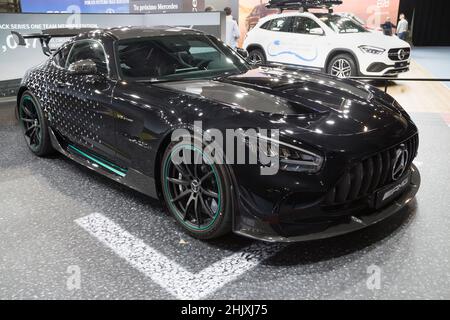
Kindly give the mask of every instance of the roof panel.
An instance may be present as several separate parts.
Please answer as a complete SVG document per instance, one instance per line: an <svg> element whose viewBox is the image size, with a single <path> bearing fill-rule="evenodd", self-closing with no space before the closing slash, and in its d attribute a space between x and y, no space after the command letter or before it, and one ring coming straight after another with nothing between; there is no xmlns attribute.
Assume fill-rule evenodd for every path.
<svg viewBox="0 0 450 320"><path fill-rule="evenodd" d="M114 36L118 39L128 39L142 37L161 36L175 34L204 34L201 31L192 29L178 27L164 26L154 26L150 27L144 26L139 27L133 26L134 27L127 26L129 27L119 27L104 29L104 31Z"/></svg>

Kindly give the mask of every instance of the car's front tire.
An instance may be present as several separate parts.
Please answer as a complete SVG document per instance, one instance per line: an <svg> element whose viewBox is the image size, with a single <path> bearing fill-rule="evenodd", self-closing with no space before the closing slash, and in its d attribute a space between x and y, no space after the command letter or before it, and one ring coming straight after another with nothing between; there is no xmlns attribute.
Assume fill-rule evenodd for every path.
<svg viewBox="0 0 450 320"><path fill-rule="evenodd" d="M200 239L211 239L219 237L231 231L232 211L232 184L229 172L226 166L215 164L196 144L183 142L171 142L167 148L162 158L161 165L161 186L166 207L170 214L174 216L180 226L193 237ZM185 162L180 163L175 160L185 154L192 154L190 164ZM197 164L201 158L205 160ZM198 161L193 162L194 156Z"/></svg>
<svg viewBox="0 0 450 320"><path fill-rule="evenodd" d="M266 56L262 49L253 49L249 51L248 58L251 62L257 65L262 65L266 63L267 61Z"/></svg>
<svg viewBox="0 0 450 320"><path fill-rule="evenodd" d="M27 90L21 95L18 108L18 119L28 146L31 151L38 156L46 156L54 152L54 150L51 144L47 123L42 109L38 100L31 92Z"/></svg>
<svg viewBox="0 0 450 320"><path fill-rule="evenodd" d="M349 54L339 54L332 58L327 67L327 72L330 74L339 78L347 78L352 77L358 75L357 64L353 57Z"/></svg>

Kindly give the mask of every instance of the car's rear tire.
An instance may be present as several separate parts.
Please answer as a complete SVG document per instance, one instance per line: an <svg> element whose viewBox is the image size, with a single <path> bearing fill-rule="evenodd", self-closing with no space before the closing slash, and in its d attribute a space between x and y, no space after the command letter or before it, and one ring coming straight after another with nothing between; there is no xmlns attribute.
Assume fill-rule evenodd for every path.
<svg viewBox="0 0 450 320"><path fill-rule="evenodd" d="M172 142L166 149L161 161L161 187L166 208L184 230L192 236L199 239L211 239L219 237L231 231L233 196L231 187L232 183L228 170L226 166L216 164L200 149L194 143L180 142ZM183 155L186 151L199 159L203 157L206 161L201 164L196 164L192 160L190 164L174 162L176 155Z"/></svg>
<svg viewBox="0 0 450 320"><path fill-rule="evenodd" d="M327 67L327 72L330 74L339 78L347 78L359 75L358 74L357 64L354 59L350 54L339 54L332 58Z"/></svg>
<svg viewBox="0 0 450 320"><path fill-rule="evenodd" d="M18 119L26 141L29 148L35 155L43 157L52 154L54 150L51 144L47 123L43 112L38 100L31 92L27 90L22 95L19 102L18 111Z"/></svg>
<svg viewBox="0 0 450 320"><path fill-rule="evenodd" d="M248 58L251 62L257 65L262 65L266 63L267 61L265 53L260 49L253 49L249 51Z"/></svg>

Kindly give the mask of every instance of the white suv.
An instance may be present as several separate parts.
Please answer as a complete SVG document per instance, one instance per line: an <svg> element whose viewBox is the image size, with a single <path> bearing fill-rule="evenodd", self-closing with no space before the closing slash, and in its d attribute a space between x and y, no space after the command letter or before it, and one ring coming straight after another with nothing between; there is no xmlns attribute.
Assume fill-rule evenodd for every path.
<svg viewBox="0 0 450 320"><path fill-rule="evenodd" d="M243 46L249 53L249 58L256 63L262 63L271 62L304 66L321 70L341 78L353 76L394 76L409 70L411 49L410 45L394 36L387 36L367 30L364 26L345 14L298 12L292 12L267 16L260 20L256 26L248 33Z"/></svg>

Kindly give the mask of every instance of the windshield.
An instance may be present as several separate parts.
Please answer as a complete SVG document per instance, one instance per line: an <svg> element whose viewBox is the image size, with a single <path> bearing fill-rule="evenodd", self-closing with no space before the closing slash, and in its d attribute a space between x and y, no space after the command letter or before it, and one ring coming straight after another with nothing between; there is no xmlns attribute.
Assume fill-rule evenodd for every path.
<svg viewBox="0 0 450 320"><path fill-rule="evenodd" d="M349 17L345 17L340 15L322 14L324 15L318 15L318 18L323 22L329 27L337 33L362 33L369 32L365 27L354 19Z"/></svg>
<svg viewBox="0 0 450 320"><path fill-rule="evenodd" d="M160 81L180 80L197 78L214 77L246 72L250 67L241 56L213 37L204 35L165 35L153 37L118 41L116 45L116 54L121 75L123 78L135 80Z"/></svg>

